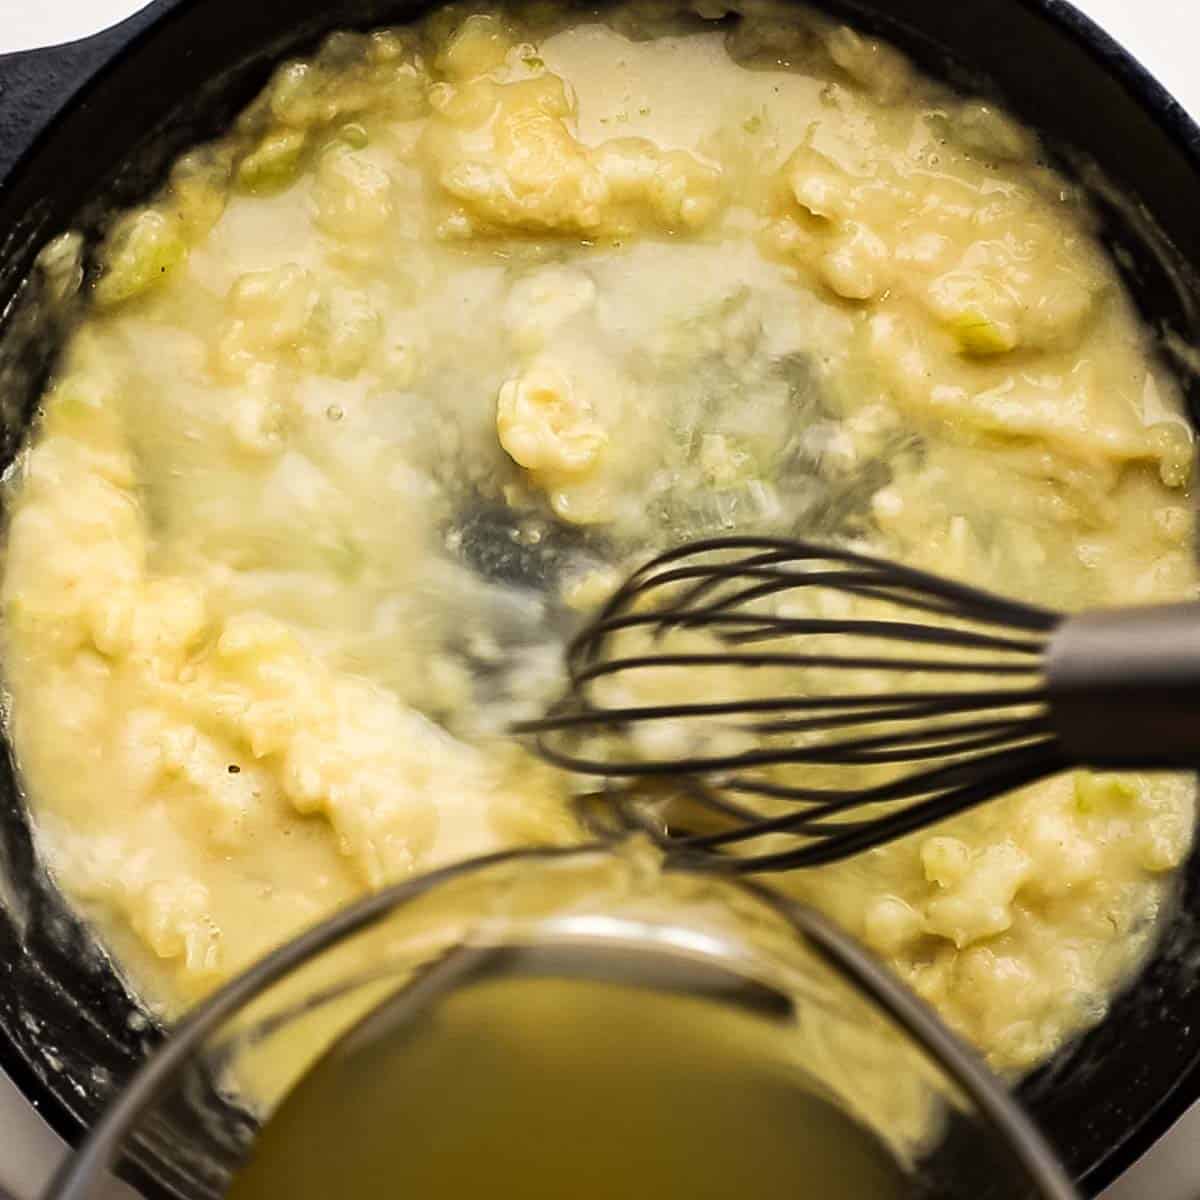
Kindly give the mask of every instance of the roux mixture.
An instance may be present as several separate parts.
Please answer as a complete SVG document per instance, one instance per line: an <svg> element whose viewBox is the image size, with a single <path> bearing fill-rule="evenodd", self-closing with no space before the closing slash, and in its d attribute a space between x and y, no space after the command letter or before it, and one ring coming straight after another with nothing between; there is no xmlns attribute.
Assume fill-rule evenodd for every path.
<svg viewBox="0 0 1200 1200"><path fill-rule="evenodd" d="M554 694L562 637L634 560L690 536L748 530L833 538L1058 607L1179 597L1194 592L1188 477L1193 447L1178 393L1096 239L1082 194L1043 163L1036 137L992 105L956 95L918 75L896 51L799 9L752 4L735 23L645 3L573 18L536 5L512 12L443 10L415 28L333 36L311 61L285 64L227 138L181 159L157 200L114 221L87 317L70 341L31 447L10 475L3 637L11 726L45 859L145 996L172 1012L362 891L488 847L576 839L569 778L535 761L502 730ZM865 940L1002 1070L1028 1069L1093 1021L1144 952L1191 838L1193 786L1187 777L1072 773L845 864L782 879ZM46 269L69 274L79 239L67 234L45 252Z"/></svg>

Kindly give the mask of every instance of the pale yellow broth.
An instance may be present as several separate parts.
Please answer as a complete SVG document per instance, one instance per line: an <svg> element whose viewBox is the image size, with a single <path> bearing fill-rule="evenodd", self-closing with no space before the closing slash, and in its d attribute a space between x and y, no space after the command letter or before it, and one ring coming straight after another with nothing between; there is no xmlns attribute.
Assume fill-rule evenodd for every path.
<svg viewBox="0 0 1200 1200"><path fill-rule="evenodd" d="M484 848L578 839L568 777L538 763L503 734L507 718L537 711L558 685L559 609L589 610L631 560L688 536L737 529L830 536L1063 608L1192 595L1190 437L1179 394L1097 241L1084 198L1042 162L1036 137L998 110L925 81L893 50L797 9L754 5L732 31L642 4L590 19L443 11L419 29L335 37L310 64L287 64L227 139L187 156L155 202L116 221L86 319L73 336L31 447L13 472L2 604L10 723L45 860L148 1001L173 1014L298 930L365 891ZM1026 1070L1094 1021L1145 952L1191 840L1193 785L1183 776L1061 776L937 829L838 866L781 879L863 938L1002 1070ZM563 543L546 595L485 579L470 560L472 513L487 511L518 552ZM70 234L47 250L46 268L61 271L78 247Z"/></svg>

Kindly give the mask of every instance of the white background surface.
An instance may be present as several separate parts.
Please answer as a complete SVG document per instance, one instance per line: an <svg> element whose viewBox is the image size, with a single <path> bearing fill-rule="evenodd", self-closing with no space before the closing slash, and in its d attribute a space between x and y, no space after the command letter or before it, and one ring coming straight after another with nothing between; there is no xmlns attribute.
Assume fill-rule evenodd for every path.
<svg viewBox="0 0 1200 1200"><path fill-rule="evenodd" d="M1196 65L1200 44L1200 0L1074 0L1079 6L1139 57L1192 113L1200 119L1200 68ZM0 0L0 52L52 45L96 32L141 8L140 0ZM6 1189L19 1200L33 1200L61 1153L61 1144L29 1110L6 1079L0 1074L0 1189ZM1185 1117L1173 1133L1105 1195L1104 1200L1200 1200L1200 1106ZM944 0L952 3L972 0Z"/></svg>

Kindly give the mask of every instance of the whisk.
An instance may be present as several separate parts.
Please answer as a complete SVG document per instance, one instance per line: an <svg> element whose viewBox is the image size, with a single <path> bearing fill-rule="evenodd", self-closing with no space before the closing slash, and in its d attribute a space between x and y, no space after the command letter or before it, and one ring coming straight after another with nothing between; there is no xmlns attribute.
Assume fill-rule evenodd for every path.
<svg viewBox="0 0 1200 1200"><path fill-rule="evenodd" d="M579 774L604 777L610 783L580 800L591 823L608 832L640 829L681 859L743 873L825 865L888 842L1070 767L1178 769L1200 765L1200 602L1062 614L868 555L796 540L733 536L691 543L661 555L635 572L567 647L567 693L543 717L514 725L548 761ZM677 696L639 704L637 680L666 669ZM797 684L813 671L836 682L826 691L801 690ZM744 694L744 671L769 680L763 693ZM702 634L702 644L671 645L675 632ZM660 723L673 737L641 740L637 734ZM665 783L674 799L665 819L658 800ZM716 692L731 677L740 683L731 697ZM725 730L753 744L722 745Z"/></svg>

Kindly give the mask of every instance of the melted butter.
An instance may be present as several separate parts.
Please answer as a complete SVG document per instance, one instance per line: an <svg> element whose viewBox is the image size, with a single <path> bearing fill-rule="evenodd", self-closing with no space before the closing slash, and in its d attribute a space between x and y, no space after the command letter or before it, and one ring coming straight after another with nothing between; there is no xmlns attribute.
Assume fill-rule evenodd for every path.
<svg viewBox="0 0 1200 1200"><path fill-rule="evenodd" d="M593 146L615 136L645 137L662 146L693 151L705 147L718 162L730 135L743 134L742 153L763 154L763 168L801 140L822 111L821 93L827 85L822 79L777 69L746 71L729 56L723 35L714 33L633 42L611 28L591 23L556 34L543 43L539 50L549 69L569 80L578 98L578 137ZM680 86L685 81L706 80L705 87Z"/></svg>

